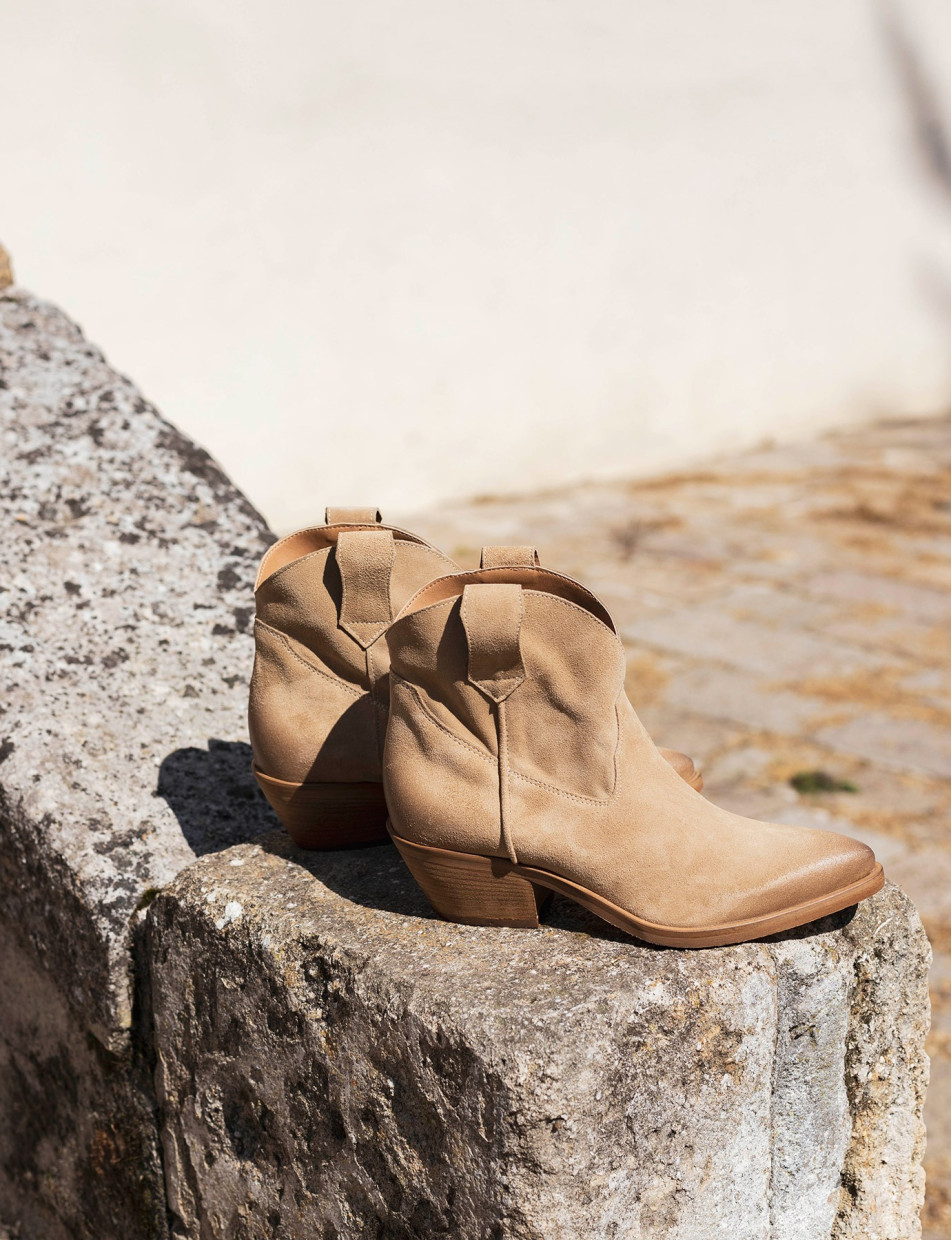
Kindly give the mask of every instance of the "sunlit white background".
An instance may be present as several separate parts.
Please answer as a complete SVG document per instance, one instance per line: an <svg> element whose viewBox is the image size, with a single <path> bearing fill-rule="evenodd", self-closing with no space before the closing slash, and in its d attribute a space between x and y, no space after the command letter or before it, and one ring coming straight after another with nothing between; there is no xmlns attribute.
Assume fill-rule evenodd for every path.
<svg viewBox="0 0 951 1240"><path fill-rule="evenodd" d="M951 8L937 0L901 4L672 0L485 0L481 3L287 0L0 1L0 232L22 284L60 303L173 421L206 445L280 530L314 518L327 500L417 508L446 495L517 490L574 478L676 466L715 451L888 414L943 412L951 403L951 192L942 180L943 105L951 73Z"/></svg>

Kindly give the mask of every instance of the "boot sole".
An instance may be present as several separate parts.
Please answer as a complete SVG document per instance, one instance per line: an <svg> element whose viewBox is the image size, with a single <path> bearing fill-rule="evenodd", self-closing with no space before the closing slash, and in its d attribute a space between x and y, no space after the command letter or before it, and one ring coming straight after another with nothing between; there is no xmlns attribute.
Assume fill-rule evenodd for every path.
<svg viewBox="0 0 951 1240"><path fill-rule="evenodd" d="M388 838L386 827L387 813L382 783L365 782L357 783L294 783L267 776L252 764L252 770L266 798L289 835L298 846L307 850L346 849L385 842Z"/></svg>
<svg viewBox="0 0 951 1240"><path fill-rule="evenodd" d="M436 913L447 920L471 925L537 928L539 912L553 891L568 897L612 925L647 942L663 946L702 948L740 943L788 930L848 908L880 890L885 880L881 864L859 881L812 900L760 917L700 928L665 926L640 919L593 892L554 874L499 858L460 853L413 843L397 837L390 832L393 842Z"/></svg>

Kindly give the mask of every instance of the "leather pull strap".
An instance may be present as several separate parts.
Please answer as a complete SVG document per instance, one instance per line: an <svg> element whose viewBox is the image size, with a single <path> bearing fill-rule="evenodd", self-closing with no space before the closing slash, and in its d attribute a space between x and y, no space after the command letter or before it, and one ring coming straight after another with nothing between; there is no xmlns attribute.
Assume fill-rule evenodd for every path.
<svg viewBox="0 0 951 1240"><path fill-rule="evenodd" d="M328 506L325 511L325 521L327 525L350 524L358 525L377 524L382 523L382 515L379 509L366 507L336 507Z"/></svg>
<svg viewBox="0 0 951 1240"><path fill-rule="evenodd" d="M534 546L524 545L509 545L505 546L484 546L481 551L480 568L485 569L504 567L534 567L539 565L540 561L537 550Z"/></svg>
<svg viewBox="0 0 951 1240"><path fill-rule="evenodd" d="M468 643L468 681L493 702L499 703L507 699L526 678L520 645L520 635L524 614L523 592L520 585L503 583L468 584L464 589L461 607L461 616Z"/></svg>
<svg viewBox="0 0 951 1240"><path fill-rule="evenodd" d="M395 543L391 530L345 530L338 535L336 543L336 561L342 584L342 597L338 625L366 649L385 631L392 619L390 583L395 557Z"/></svg>

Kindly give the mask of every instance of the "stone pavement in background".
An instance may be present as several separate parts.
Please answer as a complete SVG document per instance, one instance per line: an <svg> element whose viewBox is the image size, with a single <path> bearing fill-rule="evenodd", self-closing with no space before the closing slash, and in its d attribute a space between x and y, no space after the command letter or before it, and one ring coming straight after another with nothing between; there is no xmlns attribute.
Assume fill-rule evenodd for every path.
<svg viewBox="0 0 951 1240"><path fill-rule="evenodd" d="M935 950L928 1127L926 1240L951 1240L951 419L891 422L791 447L764 449L678 475L632 482L600 483L512 498L485 497L426 513L411 525L467 567L476 564L480 543L536 543L546 565L580 578L607 603L628 650L628 686L632 701L659 744L689 750L704 766L707 796L732 810L769 820L842 830L865 839L918 905ZM790 780L816 782L815 771L852 790L797 792Z"/></svg>

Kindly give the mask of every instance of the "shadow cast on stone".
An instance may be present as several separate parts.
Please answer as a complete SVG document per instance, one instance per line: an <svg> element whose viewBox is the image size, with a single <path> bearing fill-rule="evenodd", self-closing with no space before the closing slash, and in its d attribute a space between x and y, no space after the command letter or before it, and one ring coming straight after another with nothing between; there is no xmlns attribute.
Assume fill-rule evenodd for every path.
<svg viewBox="0 0 951 1240"><path fill-rule="evenodd" d="M303 850L297 847L283 831L277 831L255 840L264 851L301 865L328 889L349 902L378 911L432 921L440 921L394 847L387 843L357 849L320 852ZM647 943L614 927L567 898L555 894L541 917L541 926L659 952L677 950ZM759 940L768 944L801 939L842 929L853 919L857 907L853 906L832 916Z"/></svg>
<svg viewBox="0 0 951 1240"><path fill-rule="evenodd" d="M155 795L163 798L177 818L184 837L195 854L199 856L248 841L279 826L278 821L259 788L251 770L251 749L247 743L226 741L210 738L207 750L191 747L175 750L164 759L160 767Z"/></svg>

